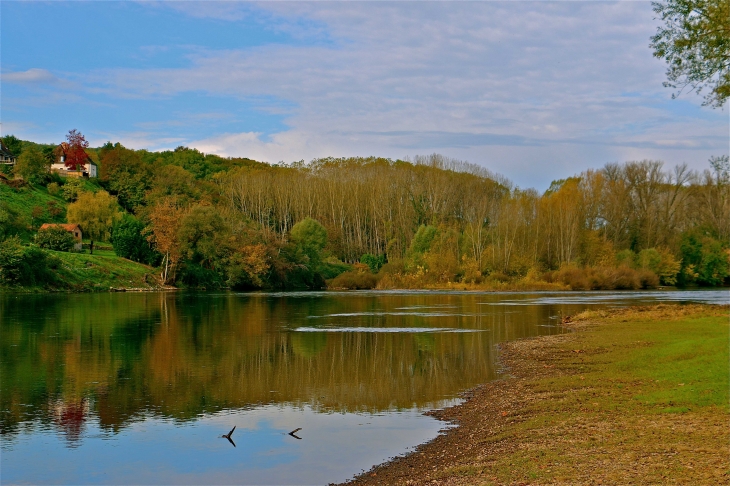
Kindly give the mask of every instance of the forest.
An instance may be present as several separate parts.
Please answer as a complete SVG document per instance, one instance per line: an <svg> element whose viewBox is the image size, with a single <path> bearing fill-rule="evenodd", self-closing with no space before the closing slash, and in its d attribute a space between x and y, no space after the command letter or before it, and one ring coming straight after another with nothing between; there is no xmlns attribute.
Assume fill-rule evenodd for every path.
<svg viewBox="0 0 730 486"><path fill-rule="evenodd" d="M37 229L43 221L78 223L90 239L112 245L116 255L155 267L161 284L189 288L259 289L264 288L452 288L475 289L633 289L663 286L714 286L730 284L730 164L726 155L710 159L706 171L691 171L685 166L667 167L660 161L647 160L613 163L553 182L545 192L515 187L509 180L483 167L436 154L401 161L375 157L325 158L305 162L269 164L243 158L226 158L184 147L160 152L128 149L118 143L84 150L99 167L99 179L62 178L48 170L59 154L55 146L24 141L4 136L3 145L20 156L13 170L0 180L17 192L25 184L62 197L67 202L66 213L39 208L31 218L0 198L0 277L11 283L26 253L70 249L64 236Z"/></svg>

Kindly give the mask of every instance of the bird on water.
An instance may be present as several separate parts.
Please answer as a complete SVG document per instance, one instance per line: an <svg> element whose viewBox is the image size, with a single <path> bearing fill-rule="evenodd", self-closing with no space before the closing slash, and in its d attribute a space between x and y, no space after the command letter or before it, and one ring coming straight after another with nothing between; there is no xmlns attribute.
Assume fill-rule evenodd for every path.
<svg viewBox="0 0 730 486"><path fill-rule="evenodd" d="M226 438L235 448L236 446L236 445L232 439L231 436L234 431L236 428L236 426L234 426L230 431L228 434L223 434L225 435L220 436L220 438Z"/></svg>

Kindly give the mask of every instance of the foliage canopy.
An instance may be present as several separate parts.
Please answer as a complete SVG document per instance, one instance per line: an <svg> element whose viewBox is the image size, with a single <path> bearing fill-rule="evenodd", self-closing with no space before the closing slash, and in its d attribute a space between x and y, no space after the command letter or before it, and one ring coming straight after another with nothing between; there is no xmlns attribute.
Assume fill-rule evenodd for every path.
<svg viewBox="0 0 730 486"><path fill-rule="evenodd" d="M664 23L652 38L650 46L654 49L654 56L665 59L668 65L666 87L682 90L688 87L699 92L708 87L704 104L720 108L730 95L730 2L726 0L668 0L653 3L654 10Z"/></svg>

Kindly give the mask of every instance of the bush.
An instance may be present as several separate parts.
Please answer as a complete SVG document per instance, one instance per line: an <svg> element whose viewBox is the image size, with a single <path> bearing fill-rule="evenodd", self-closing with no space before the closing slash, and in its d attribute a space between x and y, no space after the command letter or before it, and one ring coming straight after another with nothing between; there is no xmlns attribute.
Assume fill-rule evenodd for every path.
<svg viewBox="0 0 730 486"><path fill-rule="evenodd" d="M567 265L558 270L544 274L543 279L550 283L561 283L568 286L573 290L632 290L656 287L659 283L658 276L649 270L636 270L624 265L617 268L605 267L592 268L588 267L581 268L571 265Z"/></svg>
<svg viewBox="0 0 730 486"><path fill-rule="evenodd" d="M656 288L660 283L660 277L651 271L642 269L638 271L638 275L641 287L642 288Z"/></svg>
<svg viewBox="0 0 730 486"><path fill-rule="evenodd" d="M496 282L508 282L510 279L510 277L504 273L500 271L494 271L496 272L491 272L488 276L488 280Z"/></svg>
<svg viewBox="0 0 730 486"><path fill-rule="evenodd" d="M377 284L378 278L370 272L348 271L329 281L327 286L331 289L349 289L356 290L373 289Z"/></svg>
<svg viewBox="0 0 730 486"><path fill-rule="evenodd" d="M320 274L325 280L328 280L334 278L343 273L350 270L352 267L351 265L341 262L331 257L329 259L316 267L316 272Z"/></svg>
<svg viewBox="0 0 730 486"><path fill-rule="evenodd" d="M393 260L395 261L390 261L382 266L379 273L382 275L390 275L401 274L405 272L405 266L403 260Z"/></svg>
<svg viewBox="0 0 730 486"><path fill-rule="evenodd" d="M642 250L637 257L637 265L640 269L649 270L659 277L664 285L674 285L677 281L677 275L681 268L681 263L675 259L669 250L665 249L659 249L652 248Z"/></svg>
<svg viewBox="0 0 730 486"><path fill-rule="evenodd" d="M203 289L220 288L222 285L222 277L215 271L194 263L187 263L183 265L179 275L179 281L186 287Z"/></svg>
<svg viewBox="0 0 730 486"><path fill-rule="evenodd" d="M641 280L637 271L626 266L622 266L616 269L599 269L603 272L594 272L599 274L602 278L600 280L600 284L594 284L593 289L600 290L633 290L641 288Z"/></svg>
<svg viewBox="0 0 730 486"><path fill-rule="evenodd" d="M53 196L57 196L60 192L61 188L59 184L55 182L50 182L47 186L48 193Z"/></svg>
<svg viewBox="0 0 730 486"><path fill-rule="evenodd" d="M52 282L53 278L49 268L53 262L42 249L31 247L24 247L18 237L14 236L0 243L0 281L8 284L32 286Z"/></svg>
<svg viewBox="0 0 730 486"><path fill-rule="evenodd" d="M72 234L64 229L59 227L51 227L39 230L35 237L35 243L41 248L43 248L58 251L68 251L72 250L76 242L76 241Z"/></svg>

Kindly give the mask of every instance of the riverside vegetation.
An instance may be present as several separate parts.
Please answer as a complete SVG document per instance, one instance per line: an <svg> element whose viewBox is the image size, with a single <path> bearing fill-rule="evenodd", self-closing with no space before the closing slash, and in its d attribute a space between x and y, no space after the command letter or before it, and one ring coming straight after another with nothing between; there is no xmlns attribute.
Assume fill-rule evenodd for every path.
<svg viewBox="0 0 730 486"><path fill-rule="evenodd" d="M0 275L5 288L100 289L116 286L256 289L261 288L435 288L515 290L564 289L632 289L671 285L727 285L730 272L730 166L727 156L710 159L710 168L699 174L681 166L667 171L658 160L613 164L553 182L545 193L515 187L510 181L479 166L433 154L404 161L379 158L331 158L272 165L243 158L225 158L183 147L163 152L128 149L117 143L85 151L99 166L99 179L64 179L48 172L55 148L6 136L2 142L19 157L14 173L0 180ZM115 253L76 254L65 252L68 244L37 230L43 222L78 223L93 241L111 244Z"/></svg>

